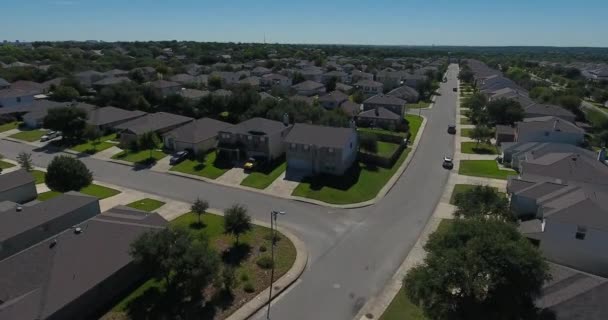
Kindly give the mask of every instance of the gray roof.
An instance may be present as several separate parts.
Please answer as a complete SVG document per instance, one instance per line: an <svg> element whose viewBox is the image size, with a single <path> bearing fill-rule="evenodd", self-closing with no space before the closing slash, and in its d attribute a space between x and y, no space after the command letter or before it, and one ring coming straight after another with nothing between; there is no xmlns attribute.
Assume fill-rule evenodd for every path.
<svg viewBox="0 0 608 320"><path fill-rule="evenodd" d="M568 186L560 183L546 182L540 182L533 185L523 189L516 192L516 194L522 196L535 199L543 197L561 189Z"/></svg>
<svg viewBox="0 0 608 320"><path fill-rule="evenodd" d="M358 86L376 87L380 87L384 85L383 84L379 82L371 80L365 79L361 80L360 80L353 85Z"/></svg>
<svg viewBox="0 0 608 320"><path fill-rule="evenodd" d="M390 95L378 94L377 94L363 101L363 104L372 104L387 105L391 105L404 106L406 103L406 101L395 96Z"/></svg>
<svg viewBox="0 0 608 320"><path fill-rule="evenodd" d="M557 221L570 224L585 226L591 228L600 229L608 231L608 194L600 191L583 188L572 188L570 192L564 193L548 201L542 203L543 209L543 215L546 220Z"/></svg>
<svg viewBox="0 0 608 320"><path fill-rule="evenodd" d="M519 135L525 135L531 132L544 131L557 131L573 133L577 133L584 134L584 130L578 127L574 124L568 121L552 116L547 116L543 117L527 118L522 122L516 123L517 130Z"/></svg>
<svg viewBox="0 0 608 320"><path fill-rule="evenodd" d="M259 93L260 99L260 100L269 99L276 99L275 97L270 94L266 92L261 92Z"/></svg>
<svg viewBox="0 0 608 320"><path fill-rule="evenodd" d="M11 84L11 88L14 89L22 90L28 92L32 92L36 94L42 93L46 87L42 84L37 82L23 80L19 80L17 81L16 81Z"/></svg>
<svg viewBox="0 0 608 320"><path fill-rule="evenodd" d="M0 192L2 192L10 190L30 183L34 183L35 179L30 173L24 170L18 170L0 175ZM0 197L0 201L8 200Z"/></svg>
<svg viewBox="0 0 608 320"><path fill-rule="evenodd" d="M185 83L191 83L195 81L195 77L189 74L178 74L169 78L170 81L184 84Z"/></svg>
<svg viewBox="0 0 608 320"><path fill-rule="evenodd" d="M149 83L152 87L160 89L165 88L179 87L182 85L176 82L163 80L157 80Z"/></svg>
<svg viewBox="0 0 608 320"><path fill-rule="evenodd" d="M526 114L553 116L560 117L575 118L575 115L571 112L559 106L546 104L532 104L525 107L524 110Z"/></svg>
<svg viewBox="0 0 608 320"><path fill-rule="evenodd" d="M129 264L132 260L129 254L130 244L144 232L164 228L167 222L155 213L145 213L137 210L120 207L99 215L80 224L83 230L79 235L69 229L53 237L29 248L0 262L0 298L4 303L0 305L0 316L4 319L47 319L72 302L102 283L109 277ZM96 303L88 309L97 311L97 304L109 303L114 297L97 296L93 301L89 299L86 303ZM89 314L79 314L83 317L92 316ZM51 246L52 240L56 240L56 245Z"/></svg>
<svg viewBox="0 0 608 320"><path fill-rule="evenodd" d="M402 86L394 89L387 93L387 95L392 96L394 96L405 100L409 99L412 100L416 100L419 98L419 94L417 90L413 88L406 85Z"/></svg>
<svg viewBox="0 0 608 320"><path fill-rule="evenodd" d="M18 89L8 88L9 89L4 89L0 90L0 98L12 98L17 97L32 96L38 93L35 92Z"/></svg>
<svg viewBox="0 0 608 320"><path fill-rule="evenodd" d="M211 93L208 91L206 91L194 89L189 89L185 88L187 89L183 89L178 93L183 97L189 99L200 99L209 95Z"/></svg>
<svg viewBox="0 0 608 320"><path fill-rule="evenodd" d="M336 82L336 90L344 91L345 92L350 90L354 87L343 83L338 82L337 84Z"/></svg>
<svg viewBox="0 0 608 320"><path fill-rule="evenodd" d="M247 84L251 86L259 86L260 84L260 77L256 76L252 76L239 80L240 85L241 84Z"/></svg>
<svg viewBox="0 0 608 320"><path fill-rule="evenodd" d="M284 130L286 127L282 122L263 118L255 117L257 118L252 118L227 128L221 131L225 132L247 134L260 134L260 133L268 135Z"/></svg>
<svg viewBox="0 0 608 320"><path fill-rule="evenodd" d="M122 130L127 130L135 134L142 134L148 132L154 132L178 125L187 123L193 120L193 118L183 116L164 112L158 112L156 113L152 113L115 126L115 129Z"/></svg>
<svg viewBox="0 0 608 320"><path fill-rule="evenodd" d="M298 123L299 124L295 124L285 139L285 143L290 143L312 145L319 147L341 148L347 145L351 140L354 133L352 128L344 128L332 127Z"/></svg>
<svg viewBox="0 0 608 320"><path fill-rule="evenodd" d="M104 75L112 77L116 76L120 76L128 73L129 72L124 70L118 69L114 69L104 72Z"/></svg>
<svg viewBox="0 0 608 320"><path fill-rule="evenodd" d="M92 110L96 109L96 106L90 104L79 102L74 103L70 102L57 102L45 100L34 100L31 108L27 108L28 113L23 116L24 120L27 119L41 119L45 117L50 109L61 107L74 107L82 109L89 114Z"/></svg>
<svg viewBox="0 0 608 320"><path fill-rule="evenodd" d="M88 124L98 126L110 124L120 121L124 121L129 120L143 116L147 114L146 112L135 110L132 111L114 107L112 106L108 106L93 110L89 113L89 117L87 121Z"/></svg>
<svg viewBox="0 0 608 320"><path fill-rule="evenodd" d="M184 125L169 132L165 135L173 137L177 141L189 143L196 143L216 137L218 132L232 126L232 124L209 118L202 118Z"/></svg>
<svg viewBox="0 0 608 320"><path fill-rule="evenodd" d="M496 125L496 132L497 134L506 135L513 135L515 134L515 130L513 127L506 125Z"/></svg>
<svg viewBox="0 0 608 320"><path fill-rule="evenodd" d="M333 91L331 92L326 94L319 97L319 101L323 102L327 101L328 102L335 102L339 103L348 99L347 95L340 91Z"/></svg>
<svg viewBox="0 0 608 320"><path fill-rule="evenodd" d="M295 89L296 90L317 90L325 87L324 86L323 84L318 82L307 80L300 83L296 84L291 87Z"/></svg>
<svg viewBox="0 0 608 320"><path fill-rule="evenodd" d="M536 184L537 182L533 181L529 181L521 179L519 179L515 176L510 176L509 179L507 186L507 192L510 193L515 193L527 188Z"/></svg>
<svg viewBox="0 0 608 320"><path fill-rule="evenodd" d="M127 77L108 77L93 83L93 85L98 86L106 86L119 84L127 82L131 82L131 80Z"/></svg>
<svg viewBox="0 0 608 320"><path fill-rule="evenodd" d="M379 107L379 108L372 109L359 113L358 116L360 118L372 118L390 120L400 120L401 118L400 116L393 112L383 107Z"/></svg>
<svg viewBox="0 0 608 320"><path fill-rule="evenodd" d="M596 160L576 153L567 152L565 153L550 153L534 159L525 161L521 163L521 175L525 180L527 175L543 176L554 181L561 181L569 183L576 182L604 185L608 185L608 167Z"/></svg>
<svg viewBox="0 0 608 320"><path fill-rule="evenodd" d="M361 105L357 103L353 102L349 100L345 100L340 106L341 109L348 115L352 117L358 115L361 110Z"/></svg>
<svg viewBox="0 0 608 320"><path fill-rule="evenodd" d="M302 102L307 104L311 106L314 104L314 97L311 97L299 95L296 95L289 97L290 102L291 101L298 102Z"/></svg>

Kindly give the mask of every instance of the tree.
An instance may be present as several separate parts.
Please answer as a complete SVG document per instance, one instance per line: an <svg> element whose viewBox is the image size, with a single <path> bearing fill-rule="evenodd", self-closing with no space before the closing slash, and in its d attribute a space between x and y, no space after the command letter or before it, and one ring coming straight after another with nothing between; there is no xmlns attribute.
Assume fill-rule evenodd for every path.
<svg viewBox="0 0 608 320"><path fill-rule="evenodd" d="M488 186L474 186L474 187L456 195L455 200L455 204L457 208L454 214L456 217L471 218L493 218L504 221L513 221L514 219L509 209L509 203L506 196L495 188Z"/></svg>
<svg viewBox="0 0 608 320"><path fill-rule="evenodd" d="M64 86L60 85L54 89L51 96L52 96L53 100L62 101L71 101L80 97L80 95L78 91L74 88L69 86Z"/></svg>
<svg viewBox="0 0 608 320"><path fill-rule="evenodd" d="M336 88L337 80L339 80L335 77L331 77L325 87L326 87L326 92L331 92L335 90Z"/></svg>
<svg viewBox="0 0 608 320"><path fill-rule="evenodd" d="M153 152L158 146L160 142L159 138L158 137L155 132L146 132L140 136L138 140L138 147L144 150L149 150L149 156L148 160L154 159L153 158Z"/></svg>
<svg viewBox="0 0 608 320"><path fill-rule="evenodd" d="M45 117L43 121L43 126L46 128L57 131L61 131L64 139L69 140L77 140L81 139L86 126L87 113L83 109L70 106L65 107L59 107L50 109Z"/></svg>
<svg viewBox="0 0 608 320"><path fill-rule="evenodd" d="M485 108L488 101L485 95L479 92L473 94L463 100L462 107L469 109L469 117L472 123L477 124L484 124L488 122L488 116L487 112Z"/></svg>
<svg viewBox="0 0 608 320"><path fill-rule="evenodd" d="M474 73L467 67L460 69L458 76L458 79L464 82L468 83L472 83L474 79Z"/></svg>
<svg viewBox="0 0 608 320"><path fill-rule="evenodd" d="M486 108L488 113L489 121L495 124L512 125L516 122L523 120L524 116L524 110L519 102L511 99L499 98L499 99L491 101L487 103Z"/></svg>
<svg viewBox="0 0 608 320"><path fill-rule="evenodd" d="M102 136L101 132L96 128L93 126L86 126L86 127L83 133L83 138L89 140L94 141L93 146L94 150L96 150L98 143L99 145L99 140Z"/></svg>
<svg viewBox="0 0 608 320"><path fill-rule="evenodd" d="M31 158L31 153L22 152L18 154L17 161L22 169L23 169L28 172L31 172L33 169L33 164Z"/></svg>
<svg viewBox="0 0 608 320"><path fill-rule="evenodd" d="M214 279L220 263L216 253L210 248L207 239L200 233L196 238L186 229L173 227L163 229L159 231L149 231L142 234L132 243L129 251L135 262L143 268L150 275L159 280L163 280L168 288L177 289L181 288L183 293L187 293L194 297L198 296L202 290Z"/></svg>
<svg viewBox="0 0 608 320"><path fill-rule="evenodd" d="M225 266L222 271L221 276L221 284L223 289L227 294L232 295L232 290L234 287L236 283L236 273L234 268L230 266Z"/></svg>
<svg viewBox="0 0 608 320"><path fill-rule="evenodd" d="M223 88L222 87L222 81L220 77L216 76L213 76L208 79L208 85L210 88L215 90Z"/></svg>
<svg viewBox="0 0 608 320"><path fill-rule="evenodd" d="M65 192L74 190L77 191L91 184L93 179L91 171L78 159L65 155L61 155L53 158L47 168L47 173L45 176L45 184L52 190L60 192Z"/></svg>
<svg viewBox="0 0 608 320"><path fill-rule="evenodd" d="M236 245L240 244L239 243L239 239L240 235L244 234L252 229L251 221L251 217L247 213L247 209L243 206L239 204L235 204L229 208L224 211L224 224L225 232L234 235L236 239Z"/></svg>
<svg viewBox="0 0 608 320"><path fill-rule="evenodd" d="M424 249L428 252L423 264L414 267L403 280L407 295L416 304L421 307L428 319L528 319L537 312L533 301L539 296L543 283L550 278L548 267L538 250L510 224L495 220L455 219L446 230L432 234Z"/></svg>
<svg viewBox="0 0 608 320"><path fill-rule="evenodd" d="M378 144L377 137L375 134L367 133L363 133L361 134L360 135L360 148L365 151L369 153L377 153L378 149Z"/></svg>
<svg viewBox="0 0 608 320"><path fill-rule="evenodd" d="M476 140L478 144L482 142L488 142L493 137L493 133L491 129L484 125L477 125L471 130L470 137L475 140Z"/></svg>
<svg viewBox="0 0 608 320"><path fill-rule="evenodd" d="M604 130L598 134L597 137L602 147L608 147L608 130Z"/></svg>
<svg viewBox="0 0 608 320"><path fill-rule="evenodd" d="M365 97L364 95L360 90L356 90L352 95L353 101L354 102L358 104L363 103L364 99L365 101Z"/></svg>
<svg viewBox="0 0 608 320"><path fill-rule="evenodd" d="M293 74L293 78L292 83L294 85L305 81L306 80L300 72L296 72Z"/></svg>
<svg viewBox="0 0 608 320"><path fill-rule="evenodd" d="M199 198L197 198L193 204L191 206L191 211L196 214L197 214L198 218L198 224L201 225L201 215L202 215L206 212L209 207L209 206L208 202Z"/></svg>

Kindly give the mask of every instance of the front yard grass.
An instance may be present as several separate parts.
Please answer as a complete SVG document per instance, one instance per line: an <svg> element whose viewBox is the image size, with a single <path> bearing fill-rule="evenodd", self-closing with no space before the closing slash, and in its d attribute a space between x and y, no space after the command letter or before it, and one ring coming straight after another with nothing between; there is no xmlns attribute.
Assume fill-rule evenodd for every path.
<svg viewBox="0 0 608 320"><path fill-rule="evenodd" d="M96 141L88 141L71 147L70 149L80 153L93 154L107 149L111 147L117 145L109 142L107 142L116 139L116 134L110 134L102 137Z"/></svg>
<svg viewBox="0 0 608 320"><path fill-rule="evenodd" d="M54 191L50 190L52 191L49 191L38 194L37 200L40 201L45 201L53 198L63 193L55 191Z"/></svg>
<svg viewBox="0 0 608 320"><path fill-rule="evenodd" d="M407 148L402 153L394 165L390 169L361 163L357 163L341 176L325 175L318 175L313 177L305 178L294 190L292 194L294 196L304 197L334 204L346 204L362 202L373 199L396 172L408 155L411 149Z"/></svg>
<svg viewBox="0 0 608 320"><path fill-rule="evenodd" d="M150 159L157 161L168 155L163 152L158 150L152 150L152 154L149 150L133 151L129 150L125 150L113 156L112 155L112 159L121 160L137 164L144 164L150 161Z"/></svg>
<svg viewBox="0 0 608 320"><path fill-rule="evenodd" d="M406 104L407 108L414 109L427 108L430 106L430 102L422 101L420 101L416 103L410 103Z"/></svg>
<svg viewBox="0 0 608 320"><path fill-rule="evenodd" d="M362 128L362 127L357 129L358 132L361 133L381 134L391 135L396 136L405 137L406 133L404 132L392 131L379 128Z"/></svg>
<svg viewBox="0 0 608 320"><path fill-rule="evenodd" d="M271 185L273 181L277 179L286 169L286 162L283 162L273 168L268 169L263 171L255 171L250 173L241 183L241 185L254 188L260 189L264 189Z"/></svg>
<svg viewBox="0 0 608 320"><path fill-rule="evenodd" d="M211 152L206 155L204 163L194 160L187 159L183 161L177 165L172 167L169 171L175 171L188 174L200 176L211 179L216 179L233 167L229 165L218 160L217 157L216 152Z"/></svg>
<svg viewBox="0 0 608 320"><path fill-rule="evenodd" d="M423 118L419 116L410 114L406 114L405 117L409 124L409 129L411 134L410 141L412 141L413 142L416 138L423 121Z"/></svg>
<svg viewBox="0 0 608 320"><path fill-rule="evenodd" d="M494 155L498 154L498 152L497 147L493 145L488 143L466 142L462 142L461 145L461 151L462 153L473 154L477 154Z"/></svg>
<svg viewBox="0 0 608 320"><path fill-rule="evenodd" d="M30 173L32 174L35 180L35 184L40 184L45 182L45 177L46 173L42 171L38 170L32 170Z"/></svg>
<svg viewBox="0 0 608 320"><path fill-rule="evenodd" d="M222 267L231 266L236 269L237 280L233 293L234 297L230 300L220 297L217 291L211 287L205 291L206 299L205 306L196 310L181 310L188 314L186 318L209 319L224 319L253 298L268 286L271 271L260 268L256 263L257 259L263 256L269 256L271 242L270 229L254 225L253 230L239 238L240 246L234 247L234 237L225 233L223 217L207 213L202 216L202 225L198 224L197 216L192 213L187 213L169 223L173 226L186 228L195 235L202 234L208 237L211 245L221 256ZM174 318L170 311L165 308L172 308L163 302L164 298L163 294L164 284L151 278L121 300L110 312L110 318L128 319L159 318ZM275 280L278 279L290 269L295 260L297 252L292 242L283 235L279 235L275 248ZM254 292L246 292L244 288L246 284L253 287Z"/></svg>
<svg viewBox="0 0 608 320"><path fill-rule="evenodd" d="M376 154L383 157L387 157L388 158L392 156L394 152L398 149L399 145L394 143L386 142L382 141L378 141L378 149Z"/></svg>
<svg viewBox="0 0 608 320"><path fill-rule="evenodd" d="M127 206L136 209L148 212L151 212L161 207L165 204L165 202L153 199L148 198L144 198L133 202L126 205Z"/></svg>
<svg viewBox="0 0 608 320"><path fill-rule="evenodd" d="M93 184L79 190L79 192L88 195L96 197L100 199L101 200L111 197L120 193L122 193L120 191L110 188L99 185Z"/></svg>
<svg viewBox="0 0 608 320"><path fill-rule="evenodd" d="M425 320L422 310L412 302L407 295L404 287L402 287L392 301L388 307L384 312L380 318L380 320Z"/></svg>
<svg viewBox="0 0 608 320"><path fill-rule="evenodd" d="M469 137L469 138L471 137L471 133L473 129L471 128L462 128L461 131L461 136L464 137Z"/></svg>
<svg viewBox="0 0 608 320"><path fill-rule="evenodd" d="M450 204L455 205L455 200L457 195L464 192L468 191L477 186L478 185L466 184L456 184L453 189L452 194L450 198ZM446 221L445 218L442 222Z"/></svg>
<svg viewBox="0 0 608 320"><path fill-rule="evenodd" d="M15 164L10 163L5 161L0 160L0 169L6 169L10 168L15 167Z"/></svg>
<svg viewBox="0 0 608 320"><path fill-rule="evenodd" d="M495 179L499 179L506 180L509 176L518 174L516 171L510 170L503 170L499 169L497 164L495 160L460 160L459 174L473 176L490 178Z"/></svg>
<svg viewBox="0 0 608 320"><path fill-rule="evenodd" d="M3 132L14 129L17 129L19 126L19 122L15 121L9 123L7 123L0 125L0 133Z"/></svg>
<svg viewBox="0 0 608 320"><path fill-rule="evenodd" d="M460 124L465 125L471 125L472 123L470 119L465 117L464 118L460 118Z"/></svg>
<svg viewBox="0 0 608 320"><path fill-rule="evenodd" d="M41 137L47 133L47 131L40 130L36 129L37 130L32 130L22 131L14 134L8 137L12 138L29 142L39 141Z"/></svg>

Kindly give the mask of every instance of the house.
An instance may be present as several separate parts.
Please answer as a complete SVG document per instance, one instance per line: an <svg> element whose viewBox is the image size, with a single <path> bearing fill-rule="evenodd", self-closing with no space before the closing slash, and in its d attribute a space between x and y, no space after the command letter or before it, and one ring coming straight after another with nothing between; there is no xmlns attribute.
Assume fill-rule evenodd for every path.
<svg viewBox="0 0 608 320"><path fill-rule="evenodd" d="M313 81L307 80L302 82L292 86L292 87L296 92L299 95L308 96L312 96L321 94L325 92L325 86L321 83Z"/></svg>
<svg viewBox="0 0 608 320"><path fill-rule="evenodd" d="M515 142L515 128L511 126L505 125L496 125L495 130L495 135L496 145L499 146L503 143Z"/></svg>
<svg viewBox="0 0 608 320"><path fill-rule="evenodd" d="M576 145L581 144L584 140L584 130L572 123L553 116L549 116L545 117L528 118L521 122L516 122L515 139L516 142L550 142L567 143Z"/></svg>
<svg viewBox="0 0 608 320"><path fill-rule="evenodd" d="M173 94L178 94L183 86L181 84L176 82L163 80L161 79L162 80L158 80L150 82L149 84L153 91L157 93L159 95L163 97Z"/></svg>
<svg viewBox="0 0 608 320"><path fill-rule="evenodd" d="M31 173L24 170L17 170L12 172L0 175L0 202L7 201L18 203L25 203L30 201L36 199L37 195L35 180Z"/></svg>
<svg viewBox="0 0 608 320"><path fill-rule="evenodd" d="M44 238L32 246L12 256L0 261L0 282L2 286L0 310L0 318L25 320L44 319L91 319L106 311L108 306L116 303L116 297L125 295L144 280L144 273L140 266L134 264L129 252L131 243L145 232L159 230L167 226L167 221L155 213L149 213L126 207L116 207L93 218L67 226L50 238Z"/></svg>
<svg viewBox="0 0 608 320"><path fill-rule="evenodd" d="M133 74L137 73L141 75L144 81L152 81L156 79L157 77L157 73L156 69L152 67L146 66L147 67L136 68L132 69L131 72Z"/></svg>
<svg viewBox="0 0 608 320"><path fill-rule="evenodd" d="M91 87L93 83L98 81L106 77L103 73L97 71L91 70L87 70L89 71L85 71L74 74L74 76L78 82L79 82L85 87Z"/></svg>
<svg viewBox="0 0 608 320"><path fill-rule="evenodd" d="M575 153L586 156L592 159L598 158L595 152L581 148L571 144L540 142L513 142L511 143L503 143L501 146L502 155L501 156L503 163L507 163L510 164L511 168L519 170L520 164L524 161L532 160L543 156L550 153Z"/></svg>
<svg viewBox="0 0 608 320"><path fill-rule="evenodd" d="M358 135L354 127L348 128L341 128L303 124L295 124L285 139L287 168L286 176L296 176L322 174L343 175L353 164L357 160L358 140Z"/></svg>
<svg viewBox="0 0 608 320"><path fill-rule="evenodd" d="M0 78L0 90L7 89L10 87L10 83L4 79L2 78Z"/></svg>
<svg viewBox="0 0 608 320"><path fill-rule="evenodd" d="M46 100L35 100L32 104L27 110L28 111L23 117L23 121L28 128L37 128L42 127L44 119L48 113L49 110L54 108L61 107L71 107L78 108L84 110L88 114L93 110L97 108L96 106L85 103L79 102L57 102Z"/></svg>
<svg viewBox="0 0 608 320"><path fill-rule="evenodd" d="M240 80L239 81L238 83L242 85L247 85L257 89L258 88L260 87L261 83L261 78L257 76L249 76L251 77L247 77Z"/></svg>
<svg viewBox="0 0 608 320"><path fill-rule="evenodd" d="M294 102L303 103L309 106L313 106L314 105L316 101L315 97L311 97L299 95L289 96L288 100Z"/></svg>
<svg viewBox="0 0 608 320"><path fill-rule="evenodd" d="M499 89L486 94L488 97L488 101L494 101L500 99L507 99L514 100L520 103L520 104L524 109L527 107L536 103L529 97L527 92L523 92L517 89L510 88L509 86L505 88Z"/></svg>
<svg viewBox="0 0 608 320"><path fill-rule="evenodd" d="M352 91L354 87L343 83L338 82L336 85L335 89L339 91L341 91L348 94L352 93Z"/></svg>
<svg viewBox="0 0 608 320"><path fill-rule="evenodd" d="M232 96L233 95L232 91L224 89L219 89L212 92L211 93L212 96L217 97L224 98L228 98Z"/></svg>
<svg viewBox="0 0 608 320"><path fill-rule="evenodd" d="M117 69L113 69L103 73L104 76L107 77L117 77L115 78L122 77L128 77L129 73L128 71Z"/></svg>
<svg viewBox="0 0 608 320"><path fill-rule="evenodd" d="M17 112L24 107L29 106L34 102L34 97L37 93L29 91L25 91L20 89L9 88L0 90L0 110L14 110Z"/></svg>
<svg viewBox="0 0 608 320"><path fill-rule="evenodd" d="M87 124L94 127L101 132L105 132L110 130L114 127L118 125L132 120L138 118L145 116L147 113L142 111L136 110L127 110L110 106L99 108L90 111L87 121Z"/></svg>
<svg viewBox="0 0 608 320"><path fill-rule="evenodd" d="M258 66L251 70L251 74L254 76L258 77L262 77L264 75L269 74L273 71L272 70L261 66Z"/></svg>
<svg viewBox="0 0 608 320"><path fill-rule="evenodd" d="M354 84L355 87L362 92L365 96L369 97L375 95L384 93L383 92L383 84L379 82L370 80L360 80Z"/></svg>
<svg viewBox="0 0 608 320"><path fill-rule="evenodd" d="M128 146L131 142L136 141L143 133L154 132L159 135L161 135L171 130L190 122L194 120L193 118L183 116L164 112L158 112L156 113L149 113L141 117L114 126L115 130L119 131L120 135L120 142L122 146Z"/></svg>
<svg viewBox="0 0 608 320"><path fill-rule="evenodd" d="M168 132L163 135L163 141L164 145L167 149L177 151L190 150L196 153L205 153L216 147L218 138L218 132L228 128L233 125L228 123L209 118L200 118Z"/></svg>
<svg viewBox="0 0 608 320"><path fill-rule="evenodd" d="M351 80L354 84L355 83L362 80L368 80L373 81L374 79L374 75L371 73L364 72L360 70L353 70L351 73Z"/></svg>
<svg viewBox="0 0 608 320"><path fill-rule="evenodd" d="M391 111L401 117L405 116L405 111L406 101L397 97L383 94L379 94L371 97L367 99L363 102L363 108L365 111L369 110L373 110L379 107L382 107L386 109Z"/></svg>
<svg viewBox="0 0 608 320"><path fill-rule="evenodd" d="M259 93L260 99L260 101L267 99L269 99L276 100L277 98L266 92L261 92Z"/></svg>
<svg viewBox="0 0 608 320"><path fill-rule="evenodd" d="M396 97L405 100L406 102L413 103L417 103L420 97L420 96L417 90L413 88L406 85L399 87L392 90L387 93L387 95Z"/></svg>
<svg viewBox="0 0 608 320"><path fill-rule="evenodd" d="M551 116L556 117L569 122L574 123L576 118L575 114L566 109L559 106L546 104L532 104L525 107L524 106L525 118L531 118Z"/></svg>
<svg viewBox="0 0 608 320"><path fill-rule="evenodd" d="M318 100L321 106L322 106L326 109L334 109L338 107L344 102L348 100L348 96L342 92L340 91L333 91L324 95L320 96Z"/></svg>
<svg viewBox="0 0 608 320"><path fill-rule="evenodd" d="M349 100L345 100L340 106L340 109L346 114L350 117L352 118L357 116L361 110L361 105L356 103Z"/></svg>
<svg viewBox="0 0 608 320"><path fill-rule="evenodd" d="M283 122L261 118L253 118L219 131L219 140L217 149L219 153L239 162L250 157L255 157L270 161L274 160L282 156L285 152L284 139L293 126L289 124L287 115Z"/></svg>
<svg viewBox="0 0 608 320"><path fill-rule="evenodd" d="M5 258L67 229L100 213L98 198L81 194L77 192L68 192L48 200L32 205L25 206L15 205L2 205L0 211L0 260Z"/></svg>
<svg viewBox="0 0 608 320"><path fill-rule="evenodd" d="M315 67L309 67L304 69L296 71L300 73L305 80L316 82L321 82L322 80L323 71L319 68Z"/></svg>
<svg viewBox="0 0 608 320"><path fill-rule="evenodd" d="M366 127L377 127L386 129L395 130L403 121L403 117L383 107L378 107L360 112L357 116L357 122L359 126Z"/></svg>
<svg viewBox="0 0 608 320"><path fill-rule="evenodd" d="M125 83L129 83L132 81L127 77L109 77L102 79L93 83L91 86L97 90L101 90L105 87L124 84Z"/></svg>
<svg viewBox="0 0 608 320"><path fill-rule="evenodd" d="M14 82L10 85L10 88L24 91L34 93L35 95L44 93L45 91L45 87L43 84L31 81L19 80Z"/></svg>
<svg viewBox="0 0 608 320"><path fill-rule="evenodd" d="M419 85L424 82L428 79L426 75L415 74L411 74L406 72L404 72L401 78L401 85L406 85L413 88L418 88Z"/></svg>
<svg viewBox="0 0 608 320"><path fill-rule="evenodd" d="M389 90L401 86L403 78L407 73L404 71L398 71L392 68L386 68L376 73L376 82L382 83L383 87ZM381 92L376 93L382 93Z"/></svg>
<svg viewBox="0 0 608 320"><path fill-rule="evenodd" d="M193 89L182 88L182 89L178 94L183 97L183 98L188 100L195 101L199 100L205 97L210 95L210 92L205 90L201 90Z"/></svg>
<svg viewBox="0 0 608 320"><path fill-rule="evenodd" d="M174 75L169 78L170 81L178 83L182 85L194 84L198 81L196 81L196 77L186 73L181 73L183 74L178 74Z"/></svg>
<svg viewBox="0 0 608 320"><path fill-rule="evenodd" d="M288 77L279 74L273 73L263 75L260 79L260 84L262 88L269 89L275 87L282 89L286 89L292 86L292 80Z"/></svg>
<svg viewBox="0 0 608 320"><path fill-rule="evenodd" d="M323 74L322 77L322 82L326 84L327 83L333 78L336 79L336 82L349 83L351 83L352 79L350 75L344 71L340 71L334 70L335 71L330 71Z"/></svg>
<svg viewBox="0 0 608 320"><path fill-rule="evenodd" d="M222 84L229 85L235 84L239 81L240 75L234 72L219 71L215 71L210 74L210 78L218 78L221 80ZM249 75L244 75L247 76Z"/></svg>

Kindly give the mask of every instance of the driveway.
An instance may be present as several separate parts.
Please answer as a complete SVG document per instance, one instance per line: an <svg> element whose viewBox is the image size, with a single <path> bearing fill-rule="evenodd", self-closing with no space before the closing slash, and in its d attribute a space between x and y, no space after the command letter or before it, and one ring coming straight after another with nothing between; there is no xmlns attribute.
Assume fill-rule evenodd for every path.
<svg viewBox="0 0 608 320"><path fill-rule="evenodd" d="M270 210L284 210L288 214L279 218L278 224L289 229L307 244L309 251L309 265L298 284L288 290L286 294L272 305L272 319L352 319L368 298L380 291L397 269L413 246L433 212L443 192L449 173L441 168L442 159L445 154L454 153L454 137L446 133L447 126L455 122L457 93L452 92L452 88L456 87L457 65L450 65L447 83L442 83L434 108L420 111L428 120L419 145L407 169L386 196L375 205L351 210L339 210L270 196L253 192L147 170L140 170L92 158L81 158L98 180L189 203L198 197L208 200L212 208L223 210L234 203L245 203L254 219L268 220ZM13 160L20 151L32 152L32 146L8 141L0 141L0 153ZM46 166L55 154L43 153L33 153L32 157L35 165ZM257 316L261 318L266 316L261 313Z"/></svg>

